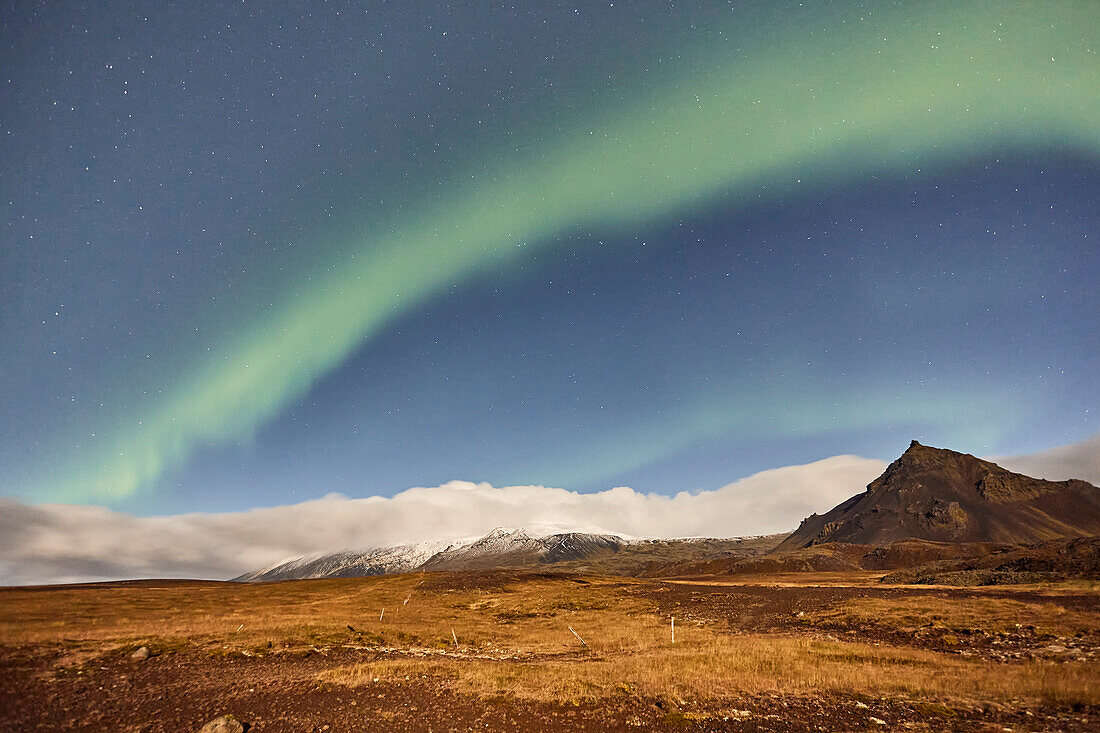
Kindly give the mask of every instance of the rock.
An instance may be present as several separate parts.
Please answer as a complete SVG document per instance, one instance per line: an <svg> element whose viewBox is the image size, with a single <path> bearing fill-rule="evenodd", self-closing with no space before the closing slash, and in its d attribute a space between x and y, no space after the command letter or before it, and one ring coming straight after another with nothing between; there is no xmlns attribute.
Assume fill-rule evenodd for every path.
<svg viewBox="0 0 1100 733"><path fill-rule="evenodd" d="M207 723L200 729L199 733L244 733L245 727L235 716L228 714L217 718Z"/></svg>
<svg viewBox="0 0 1100 733"><path fill-rule="evenodd" d="M131 654L131 659L135 661L143 661L148 659L151 655L150 651L147 647L143 646Z"/></svg>

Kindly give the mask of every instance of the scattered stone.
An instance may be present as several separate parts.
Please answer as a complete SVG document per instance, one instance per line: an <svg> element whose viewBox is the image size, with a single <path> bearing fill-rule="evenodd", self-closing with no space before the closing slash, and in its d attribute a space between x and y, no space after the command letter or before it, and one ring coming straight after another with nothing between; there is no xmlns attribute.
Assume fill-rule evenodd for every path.
<svg viewBox="0 0 1100 733"><path fill-rule="evenodd" d="M143 646L131 654L131 659L135 661L144 661L148 659L151 655L150 651L147 647Z"/></svg>
<svg viewBox="0 0 1100 733"><path fill-rule="evenodd" d="M199 733L244 733L245 729L244 725L232 714L228 714L217 718L207 723L200 729Z"/></svg>
<svg viewBox="0 0 1100 733"><path fill-rule="evenodd" d="M886 721L876 717L870 717L869 720L870 723L881 726L885 726L887 725Z"/></svg>

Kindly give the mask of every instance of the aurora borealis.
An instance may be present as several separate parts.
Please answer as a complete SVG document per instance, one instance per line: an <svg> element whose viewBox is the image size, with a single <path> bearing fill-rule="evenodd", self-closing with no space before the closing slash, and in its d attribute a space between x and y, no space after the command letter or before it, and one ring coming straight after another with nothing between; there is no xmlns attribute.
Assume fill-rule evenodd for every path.
<svg viewBox="0 0 1100 733"><path fill-rule="evenodd" d="M247 508L340 493L365 497L458 479L594 490L622 484L660 493L713 488L755 471L847 453L886 459L913 436L980 454L1025 453L1085 439L1098 431L1100 275L1100 13L1083 3L797 3L464 6L316 4L187 8L155 3L131 10L55 5L4 10L3 190L5 211L0 269L0 494L28 500L104 504L141 513Z"/></svg>

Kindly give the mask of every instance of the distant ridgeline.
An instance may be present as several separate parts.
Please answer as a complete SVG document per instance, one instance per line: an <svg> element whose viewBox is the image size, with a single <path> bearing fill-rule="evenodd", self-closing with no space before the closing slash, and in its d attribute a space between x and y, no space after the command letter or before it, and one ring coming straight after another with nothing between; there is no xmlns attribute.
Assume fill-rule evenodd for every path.
<svg viewBox="0 0 1100 733"><path fill-rule="evenodd" d="M542 567L553 565L558 569L610 574L638 575L677 561L697 560L710 557L749 557L762 554L776 545L785 535L722 539L696 538L669 540L625 539L616 535L573 532L540 535L521 529L498 528L483 537L460 540L427 542L365 550L313 555L286 560L261 570L244 574L233 580L248 582L319 578L355 577L420 571L479 570L507 567Z"/></svg>

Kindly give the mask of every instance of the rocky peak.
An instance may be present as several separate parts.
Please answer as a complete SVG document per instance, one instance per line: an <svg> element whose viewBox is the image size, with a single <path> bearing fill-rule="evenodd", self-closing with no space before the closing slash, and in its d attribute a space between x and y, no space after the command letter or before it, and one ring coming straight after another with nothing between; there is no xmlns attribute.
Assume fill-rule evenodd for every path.
<svg viewBox="0 0 1100 733"><path fill-rule="evenodd" d="M780 550L795 549L825 542L846 542L858 544L880 544L908 538L957 542L1032 542L1100 533L1100 490L1084 481L1052 482L1017 474L969 454L923 445L914 440L900 457L861 494L857 494L823 515L807 517L795 532L780 545Z"/></svg>
<svg viewBox="0 0 1100 733"><path fill-rule="evenodd" d="M529 538L531 535L522 528L496 527L484 536L482 539L487 540L507 538Z"/></svg>
<svg viewBox="0 0 1100 733"><path fill-rule="evenodd" d="M985 476L993 473L1013 475L995 464L979 459L972 455L945 449L922 445L914 439L903 454L887 467L886 472L866 487L869 493L886 490L911 489L922 484L922 479L933 479L940 482L946 481L957 486L966 485L974 487Z"/></svg>

